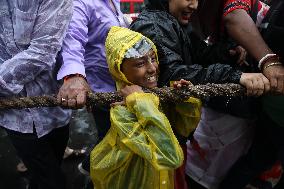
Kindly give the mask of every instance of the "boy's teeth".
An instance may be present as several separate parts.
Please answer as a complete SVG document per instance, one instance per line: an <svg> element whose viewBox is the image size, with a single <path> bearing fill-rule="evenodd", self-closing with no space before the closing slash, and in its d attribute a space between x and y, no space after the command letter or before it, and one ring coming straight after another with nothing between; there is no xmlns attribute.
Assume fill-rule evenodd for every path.
<svg viewBox="0 0 284 189"><path fill-rule="evenodd" d="M150 76L152 77L148 77L147 80L150 81L155 81L156 79L156 77L154 76Z"/></svg>

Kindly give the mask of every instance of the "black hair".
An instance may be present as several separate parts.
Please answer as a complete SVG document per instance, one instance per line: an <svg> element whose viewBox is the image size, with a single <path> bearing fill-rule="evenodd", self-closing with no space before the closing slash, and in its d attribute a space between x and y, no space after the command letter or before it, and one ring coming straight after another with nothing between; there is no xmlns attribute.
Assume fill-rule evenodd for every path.
<svg viewBox="0 0 284 189"><path fill-rule="evenodd" d="M169 0L148 0L147 4L146 2L146 6L148 9L155 10L159 10L168 11L169 9Z"/></svg>

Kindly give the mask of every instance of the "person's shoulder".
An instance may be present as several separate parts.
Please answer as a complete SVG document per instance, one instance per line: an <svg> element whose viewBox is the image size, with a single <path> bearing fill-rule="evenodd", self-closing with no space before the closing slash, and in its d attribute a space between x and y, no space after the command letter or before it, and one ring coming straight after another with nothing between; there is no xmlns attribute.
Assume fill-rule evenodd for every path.
<svg viewBox="0 0 284 189"><path fill-rule="evenodd" d="M145 30L145 26L147 28L153 27L157 29L159 29L159 28L163 30L166 28L168 29L166 30L171 30L173 28L178 28L179 24L177 20L171 15L168 13L164 11L156 10L148 10L146 9L141 12L137 18L137 19L134 20L130 26L130 28L134 29L138 27L138 28L143 27Z"/></svg>
<svg viewBox="0 0 284 189"><path fill-rule="evenodd" d="M97 12L100 8L100 7L104 7L104 6L101 1L93 0L73 0L74 13L75 12L80 12L80 14L76 14L77 17L87 17L89 18Z"/></svg>
<svg viewBox="0 0 284 189"><path fill-rule="evenodd" d="M73 4L77 6L80 6L90 8L95 8L95 5L100 3L98 1L96 4L96 0L73 0Z"/></svg>
<svg viewBox="0 0 284 189"><path fill-rule="evenodd" d="M163 22L174 22L175 20L175 18L168 13L164 11L156 10L155 10L146 9L142 11L137 18L137 21L146 21L151 22L158 23L162 21Z"/></svg>
<svg viewBox="0 0 284 189"><path fill-rule="evenodd" d="M171 36L168 34L179 34L182 29L179 24L177 20L171 15L168 13L164 11L154 10L144 10L137 18L136 20L131 23L130 28L131 29L139 32L155 41L157 45L159 40L160 41L166 37L164 36ZM153 36L155 36L154 40Z"/></svg>

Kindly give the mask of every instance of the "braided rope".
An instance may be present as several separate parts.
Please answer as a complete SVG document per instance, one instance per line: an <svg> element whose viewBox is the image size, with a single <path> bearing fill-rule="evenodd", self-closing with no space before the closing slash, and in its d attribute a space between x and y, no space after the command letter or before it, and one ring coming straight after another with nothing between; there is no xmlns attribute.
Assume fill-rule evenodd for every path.
<svg viewBox="0 0 284 189"><path fill-rule="evenodd" d="M161 102L181 102L186 100L190 97L194 97L196 98L203 99L207 97L220 96L241 96L245 95L245 88L238 84L208 84L204 85L199 85L184 87L178 90L170 87L156 88L143 90L146 92L150 92L156 94L160 98ZM61 106L57 101L55 96L35 96L33 97L7 98L0 98L0 110L7 109L20 109L25 108L46 107L50 107ZM123 97L116 92L111 92L107 93L89 93L88 96L87 102L93 106L100 106L110 104L114 102L118 102L123 100Z"/></svg>

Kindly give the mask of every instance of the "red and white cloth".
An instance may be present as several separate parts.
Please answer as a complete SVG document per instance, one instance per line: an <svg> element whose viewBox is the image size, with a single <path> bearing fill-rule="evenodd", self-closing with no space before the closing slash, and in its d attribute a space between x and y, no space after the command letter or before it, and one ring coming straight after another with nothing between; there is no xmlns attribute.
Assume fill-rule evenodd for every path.
<svg viewBox="0 0 284 189"><path fill-rule="evenodd" d="M255 0L226 0L224 4L223 12L223 16L225 16L233 11L237 9L242 9L248 12L249 15L251 11L254 3L255 3ZM258 27L261 23L263 19L267 13L269 9L269 6L264 3L260 1L258 1L258 11L256 24Z"/></svg>
<svg viewBox="0 0 284 189"><path fill-rule="evenodd" d="M215 111L212 109L203 107L202 112L201 119L194 133L194 140L188 141L187 146L187 153L186 174L194 180L206 188L211 189L217 189L220 183L226 175L232 166L239 158L247 153L253 138L253 126L251 121Z"/></svg>

